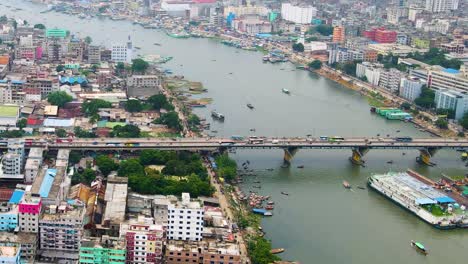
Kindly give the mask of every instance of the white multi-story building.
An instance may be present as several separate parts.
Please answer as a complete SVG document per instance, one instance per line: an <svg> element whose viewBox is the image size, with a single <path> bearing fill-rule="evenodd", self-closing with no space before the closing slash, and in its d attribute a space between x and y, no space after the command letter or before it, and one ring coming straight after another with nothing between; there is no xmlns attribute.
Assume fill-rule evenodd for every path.
<svg viewBox="0 0 468 264"><path fill-rule="evenodd" d="M378 85L379 84L380 76L382 69L383 65L366 62L362 62L364 63L358 63L356 66L356 76L359 78L366 77L367 81L368 82L374 85Z"/></svg>
<svg viewBox="0 0 468 264"><path fill-rule="evenodd" d="M447 20L437 20L432 23L425 25L423 25L423 30L426 32L437 32L445 35L446 34L448 33L450 26L450 22Z"/></svg>
<svg viewBox="0 0 468 264"><path fill-rule="evenodd" d="M468 92L468 69L466 66L462 65L459 71L451 69L445 69L439 66L435 66L429 67L425 69L416 69L410 71L410 75L425 80L428 87L436 89L451 89Z"/></svg>
<svg viewBox="0 0 468 264"><path fill-rule="evenodd" d="M19 222L20 232L31 233L39 233L39 218L41 214L42 210L42 202L40 198L32 196L31 193L25 193L19 205Z"/></svg>
<svg viewBox="0 0 468 264"><path fill-rule="evenodd" d="M157 75L133 75L127 78L127 86L131 87L142 88L155 88L160 86L161 84L161 77Z"/></svg>
<svg viewBox="0 0 468 264"><path fill-rule="evenodd" d="M467 92L458 92L458 91L442 89L443 90L436 90L435 95L435 103L437 109L451 109L455 111L455 119L461 119L468 110L468 96Z"/></svg>
<svg viewBox="0 0 468 264"><path fill-rule="evenodd" d="M84 206L75 203L73 206L67 203L63 203L58 206L54 205L48 206L42 217L39 221L39 227L40 231L39 236L41 253L41 257L49 261L52 261L56 263L75 263L79 259L78 255L84 224L84 216L86 211Z"/></svg>
<svg viewBox="0 0 468 264"><path fill-rule="evenodd" d="M458 8L459 0L426 0L425 5L426 10L432 12L436 13L441 12L446 12L452 10L457 10Z"/></svg>
<svg viewBox="0 0 468 264"><path fill-rule="evenodd" d="M364 60L364 51L345 49L347 48L338 48L336 49L329 49L329 64L335 63L335 62L339 63L351 61L356 60Z"/></svg>
<svg viewBox="0 0 468 264"><path fill-rule="evenodd" d="M290 3L282 3L281 10L281 15L283 19L292 22L299 24L310 24L317 13L317 9L315 7L309 6L297 6L293 5Z"/></svg>
<svg viewBox="0 0 468 264"><path fill-rule="evenodd" d="M130 63L132 62L133 56L132 52L133 50L133 46L131 41L129 37L129 41L125 44L116 44L112 45L111 54L111 60L115 62L119 62Z"/></svg>
<svg viewBox="0 0 468 264"><path fill-rule="evenodd" d="M422 90L422 86L426 83L425 82L418 78L412 77L408 77L406 78L402 78L401 80L400 89L400 93L399 91L400 96L408 100L413 101L420 96Z"/></svg>
<svg viewBox="0 0 468 264"><path fill-rule="evenodd" d="M387 11L387 19L388 23L393 24L398 24L400 20L400 18L409 16L408 15L408 9L400 7L395 7L391 8L388 8Z"/></svg>
<svg viewBox="0 0 468 264"><path fill-rule="evenodd" d="M28 183L32 183L38 174L40 166L41 163L42 165L43 149L41 148L31 148L25 166L25 182Z"/></svg>
<svg viewBox="0 0 468 264"><path fill-rule="evenodd" d="M382 71L380 75L379 86L387 89L393 92L398 92L400 85L402 76L403 78L403 73L396 69L392 68L391 69L386 71Z"/></svg>
<svg viewBox="0 0 468 264"><path fill-rule="evenodd" d="M22 169L24 164L24 142L16 142L8 142L8 153L3 156L1 160L1 167L0 178L9 179L21 180L25 177L22 173Z"/></svg>
<svg viewBox="0 0 468 264"><path fill-rule="evenodd" d="M182 201L180 201L175 204L170 204L168 208L168 228L167 235L168 239L177 240L182 240L199 241L202 239L203 225L203 219L204 213L203 208L200 201L190 200L190 193L182 193Z"/></svg>
<svg viewBox="0 0 468 264"><path fill-rule="evenodd" d="M130 219L128 223L122 223L120 227L120 236L125 237L127 254L126 255L127 259L126 263L135 264L155 263L157 264L162 263L163 251L163 245L165 241L164 229L162 225L155 224L153 218L144 218L143 216L139 215L138 219Z"/></svg>

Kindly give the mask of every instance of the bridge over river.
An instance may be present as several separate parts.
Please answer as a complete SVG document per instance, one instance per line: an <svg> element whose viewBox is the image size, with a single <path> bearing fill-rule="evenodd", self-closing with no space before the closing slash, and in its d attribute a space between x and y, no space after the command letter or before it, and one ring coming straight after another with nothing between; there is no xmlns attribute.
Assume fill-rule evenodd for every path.
<svg viewBox="0 0 468 264"><path fill-rule="evenodd" d="M90 139L77 138L57 139L45 139L41 138L31 139L24 139L26 148L39 147L49 149L59 149L64 148L78 150L138 150L145 149L201 151L220 152L232 149L284 149L284 160L285 164L289 165L292 159L299 149L350 149L352 152L350 159L354 164L362 164L364 155L371 149L416 149L420 151L420 155L417 159L422 163L427 165L431 165L431 157L440 149L455 149L461 151L468 151L468 140L457 138L341 138L332 138L328 139L307 137L283 138L251 137L250 138L235 140L230 138L112 138ZM0 146L7 147L8 140L0 141Z"/></svg>

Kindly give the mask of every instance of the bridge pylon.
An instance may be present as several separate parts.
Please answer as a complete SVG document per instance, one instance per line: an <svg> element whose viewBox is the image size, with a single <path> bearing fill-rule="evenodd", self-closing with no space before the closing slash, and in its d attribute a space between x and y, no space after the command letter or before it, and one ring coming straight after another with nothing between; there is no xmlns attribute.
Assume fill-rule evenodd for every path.
<svg viewBox="0 0 468 264"><path fill-rule="evenodd" d="M354 164L358 165L362 165L364 162L362 158L369 150L369 148L367 147L355 147L353 148L352 149L352 156L350 157L350 161Z"/></svg>
<svg viewBox="0 0 468 264"><path fill-rule="evenodd" d="M433 147L426 147L428 148L423 148L418 151L420 151L420 155L417 159L420 163L431 166L435 164L431 162L431 157L434 156L438 149L439 148Z"/></svg>
<svg viewBox="0 0 468 264"><path fill-rule="evenodd" d="M290 166L291 164L291 162L295 154L298 152L299 148L295 147L288 147L283 149L284 151L284 155L283 160L285 165Z"/></svg>

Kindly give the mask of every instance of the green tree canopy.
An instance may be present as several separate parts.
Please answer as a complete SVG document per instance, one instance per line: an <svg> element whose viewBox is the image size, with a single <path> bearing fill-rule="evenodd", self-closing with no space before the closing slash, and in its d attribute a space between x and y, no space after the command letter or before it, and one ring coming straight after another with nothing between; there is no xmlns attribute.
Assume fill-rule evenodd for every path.
<svg viewBox="0 0 468 264"><path fill-rule="evenodd" d="M436 126L442 129L447 129L448 127L448 123L446 119L444 118L438 118L435 123Z"/></svg>
<svg viewBox="0 0 468 264"><path fill-rule="evenodd" d="M468 112L465 112L464 116L463 117L460 121L460 125L465 129L468 129Z"/></svg>
<svg viewBox="0 0 468 264"><path fill-rule="evenodd" d="M174 109L173 105L169 102L164 94L155 94L157 95L150 96L147 101L151 106L154 109L159 111L161 109L165 109L170 111Z"/></svg>
<svg viewBox="0 0 468 264"><path fill-rule="evenodd" d="M131 99L129 101L128 99L126 103L125 104L125 109L129 112L141 112L143 110L143 106L139 99Z"/></svg>
<svg viewBox="0 0 468 264"><path fill-rule="evenodd" d="M98 136L93 132L91 132L84 130L80 127L75 127L74 129L74 133L76 137L81 138L95 138Z"/></svg>
<svg viewBox="0 0 468 264"><path fill-rule="evenodd" d="M122 161L119 166L118 172L118 176L128 176L134 174L140 175L144 175L145 173L144 168L140 163L138 159L128 159L123 161Z"/></svg>
<svg viewBox="0 0 468 264"><path fill-rule="evenodd" d="M126 125L122 126L118 125L114 127L111 133L111 135L114 137L129 138L136 138L140 137L140 134L141 132L138 126L132 125Z"/></svg>
<svg viewBox="0 0 468 264"><path fill-rule="evenodd" d="M294 43L292 46L293 51L299 52L303 52L304 50L304 45L301 43Z"/></svg>
<svg viewBox="0 0 468 264"><path fill-rule="evenodd" d="M57 136L62 138L67 136L67 131L65 129L59 128L57 129L56 129L55 133Z"/></svg>
<svg viewBox="0 0 468 264"><path fill-rule="evenodd" d="M400 107L401 108L404 110L408 110L411 109L411 104L407 102L403 102Z"/></svg>
<svg viewBox="0 0 468 264"><path fill-rule="evenodd" d="M75 173L74 177L72 177L72 184L83 183L89 185L96 177L96 172L89 168L87 168L81 173Z"/></svg>
<svg viewBox="0 0 468 264"><path fill-rule="evenodd" d="M86 44L87 42L88 45L92 43L92 38L90 36L86 36L84 40Z"/></svg>
<svg viewBox="0 0 468 264"><path fill-rule="evenodd" d="M60 64L60 65L57 66L56 69L57 72L61 72L65 70L65 66Z"/></svg>
<svg viewBox="0 0 468 264"><path fill-rule="evenodd" d="M311 62L308 65L310 69L314 69L317 70L321 68L322 66L322 62L319 60L315 60Z"/></svg>
<svg viewBox="0 0 468 264"><path fill-rule="evenodd" d="M82 103L82 107L81 110L87 117L92 116L97 114L100 108L111 108L112 106L113 105L109 102L101 99L93 99Z"/></svg>
<svg viewBox="0 0 468 264"><path fill-rule="evenodd" d="M132 61L132 68L131 68L133 72L143 73L148 69L149 65L150 64L142 59L135 59L133 60Z"/></svg>
<svg viewBox="0 0 468 264"><path fill-rule="evenodd" d="M316 31L322 35L324 36L328 36L332 34L333 32L333 27L330 25L325 24L321 24L316 27Z"/></svg>
<svg viewBox="0 0 468 264"><path fill-rule="evenodd" d="M249 241L248 244L249 255L251 259L252 263L259 264L268 264L273 263L278 260L280 260L281 259L277 256L272 254L271 251L271 243L264 238L262 237L258 237Z"/></svg>
<svg viewBox="0 0 468 264"><path fill-rule="evenodd" d="M73 150L73 151L70 152L69 158L69 162L73 165L79 163L80 159L81 161L82 154L78 151Z"/></svg>
<svg viewBox="0 0 468 264"><path fill-rule="evenodd" d="M41 29L46 29L45 25L41 24L36 24L35 23L34 28Z"/></svg>
<svg viewBox="0 0 468 264"><path fill-rule="evenodd" d="M158 119L155 120L155 123L159 124L163 124L167 126L167 127L175 130L179 132L180 131L182 130L182 126L179 118L177 113L175 111L171 111L161 115Z"/></svg>
<svg viewBox="0 0 468 264"><path fill-rule="evenodd" d="M48 95L47 100L50 104L62 107L67 103L72 101L73 100L72 96L68 94L64 91L55 91L57 92L53 92Z"/></svg>
<svg viewBox="0 0 468 264"><path fill-rule="evenodd" d="M119 168L118 164L115 163L114 160L109 157L105 155L99 155L96 159L96 164L99 168L99 169L104 176L108 176L110 173L111 172L118 169Z"/></svg>
<svg viewBox="0 0 468 264"><path fill-rule="evenodd" d="M434 107L435 103L434 104L435 93L433 90L424 86L422 87L421 93L419 97L414 100L415 104L421 107L426 108L430 108Z"/></svg>
<svg viewBox="0 0 468 264"><path fill-rule="evenodd" d="M25 128L27 124L27 120L26 118L22 118L20 119L19 119L17 123L17 127L21 129Z"/></svg>

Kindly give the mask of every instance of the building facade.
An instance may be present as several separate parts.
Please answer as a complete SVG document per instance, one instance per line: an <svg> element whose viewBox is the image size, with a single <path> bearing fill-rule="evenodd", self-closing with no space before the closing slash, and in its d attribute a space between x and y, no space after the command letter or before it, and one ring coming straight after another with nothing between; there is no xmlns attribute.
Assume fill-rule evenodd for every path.
<svg viewBox="0 0 468 264"><path fill-rule="evenodd" d="M451 109L455 111L455 119L461 119L466 112L468 112L468 94L465 92L459 92L451 90L441 89L443 90L436 90L435 97L435 103L437 109Z"/></svg>
<svg viewBox="0 0 468 264"><path fill-rule="evenodd" d="M299 24L310 24L312 20L316 15L318 10L314 7L310 6L297 6L290 3L282 3L281 8L281 15L283 19L292 22Z"/></svg>
<svg viewBox="0 0 468 264"><path fill-rule="evenodd" d="M175 240L182 240L199 241L202 239L203 225L203 220L204 212L200 202L198 201L190 201L190 194L186 193L182 193L182 201L175 204L170 204L168 208L168 239Z"/></svg>
<svg viewBox="0 0 468 264"><path fill-rule="evenodd" d="M401 81L400 90L399 95L404 98L408 100L413 101L420 96L422 90L422 86L426 83L418 78L412 77L408 77L406 78L402 78Z"/></svg>

